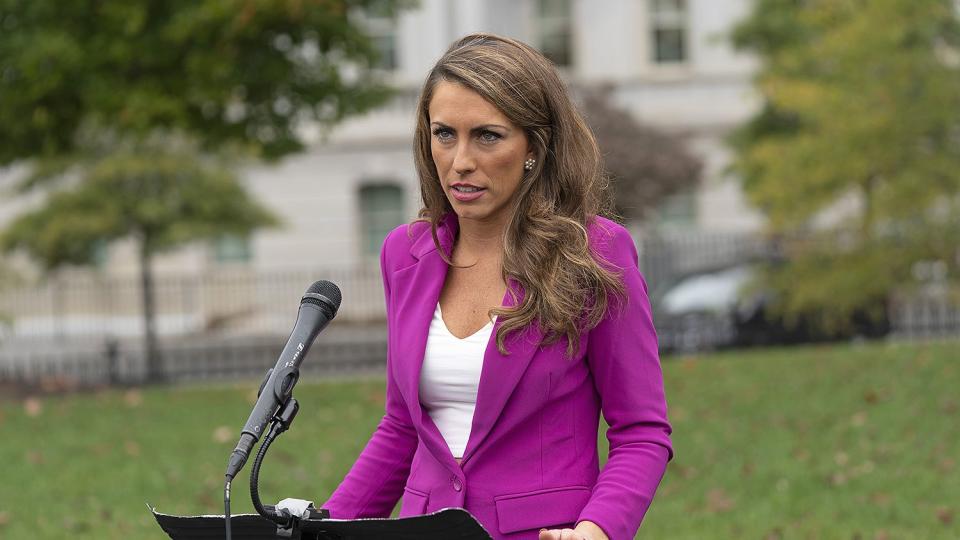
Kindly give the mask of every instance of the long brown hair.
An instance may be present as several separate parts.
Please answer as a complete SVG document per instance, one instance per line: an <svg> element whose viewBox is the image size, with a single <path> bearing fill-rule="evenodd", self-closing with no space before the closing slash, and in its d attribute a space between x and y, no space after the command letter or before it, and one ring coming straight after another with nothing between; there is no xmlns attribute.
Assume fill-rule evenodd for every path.
<svg viewBox="0 0 960 540"><path fill-rule="evenodd" d="M418 105L414 152L423 203L419 219L429 222L438 250L437 225L451 209L432 158L429 106L436 85L442 81L458 82L482 96L525 132L534 150L536 165L523 177L513 204L512 216L505 232L502 271L504 280L513 279L523 287L524 296L516 307L492 309L501 322L496 338L498 349L506 355L505 337L536 322L544 333L544 344L554 343L564 336L568 339L567 354L573 356L580 347L580 333L596 326L605 315L612 296L623 293L622 279L590 250L586 226L589 218L609 212L608 180L603 172L600 154L593 134L574 105L563 83L550 61L532 47L515 40L491 34L471 34L455 42L438 61L426 79Z"/></svg>

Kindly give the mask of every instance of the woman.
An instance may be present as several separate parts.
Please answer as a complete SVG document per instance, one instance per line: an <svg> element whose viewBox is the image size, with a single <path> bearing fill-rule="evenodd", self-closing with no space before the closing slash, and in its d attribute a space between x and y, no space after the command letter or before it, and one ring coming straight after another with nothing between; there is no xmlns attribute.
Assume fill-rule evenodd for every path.
<svg viewBox="0 0 960 540"><path fill-rule="evenodd" d="M424 206L419 221L395 229L386 239L380 257L389 323L386 414L350 472L325 506L334 518L387 516L402 495L401 517L427 513L448 507L466 507L496 539L626 539L634 536L672 454L660 366L645 285L637 267L637 252L626 229L602 217L605 187L597 145L549 61L525 43L481 33L456 41L430 72L419 101L414 153ZM600 411L609 424L610 457L600 472L596 440Z"/></svg>

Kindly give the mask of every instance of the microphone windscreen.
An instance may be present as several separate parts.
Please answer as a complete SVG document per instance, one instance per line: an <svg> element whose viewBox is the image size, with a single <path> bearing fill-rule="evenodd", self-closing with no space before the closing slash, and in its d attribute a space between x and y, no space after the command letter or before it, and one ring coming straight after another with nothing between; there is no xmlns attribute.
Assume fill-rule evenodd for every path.
<svg viewBox="0 0 960 540"><path fill-rule="evenodd" d="M314 283L310 286L306 292L307 295L314 294L322 295L333 303L334 312L339 309L342 299L341 291L336 284L326 280L322 280Z"/></svg>

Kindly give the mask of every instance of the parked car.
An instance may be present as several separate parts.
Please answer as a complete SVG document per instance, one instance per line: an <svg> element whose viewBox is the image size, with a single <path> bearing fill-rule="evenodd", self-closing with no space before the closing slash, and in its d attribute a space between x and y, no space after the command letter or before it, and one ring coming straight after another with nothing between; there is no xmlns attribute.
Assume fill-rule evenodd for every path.
<svg viewBox="0 0 960 540"><path fill-rule="evenodd" d="M776 295L771 291L748 287L759 271L758 265L747 264L688 276L672 286L655 301L655 321L662 350L666 352L686 352L731 347L790 344L850 339L855 337L876 338L886 335L891 327L884 308L884 316L879 320L869 317L866 308L854 314L852 324L849 329L824 330L817 322L819 315L812 312L801 315L790 323L772 313L770 307Z"/></svg>

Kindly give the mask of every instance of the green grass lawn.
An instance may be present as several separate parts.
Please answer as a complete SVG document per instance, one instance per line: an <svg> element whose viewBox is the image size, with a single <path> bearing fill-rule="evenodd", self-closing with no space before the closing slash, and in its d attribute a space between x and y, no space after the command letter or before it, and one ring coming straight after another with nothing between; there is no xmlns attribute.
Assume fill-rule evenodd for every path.
<svg viewBox="0 0 960 540"><path fill-rule="evenodd" d="M664 362L676 454L639 536L645 538L960 538L960 342L919 345L828 346L726 353ZM179 514L222 513L222 475L226 460L253 401L255 381L234 387L158 388L0 401L0 538L165 538L143 504L149 502L163 512ZM302 409L294 427L274 444L262 473L261 496L268 503L289 495L321 501L332 491L361 448L383 412L382 380L299 384L296 393ZM234 483L234 513L252 512L246 480L250 464Z"/></svg>

